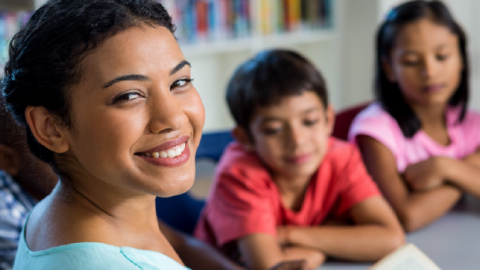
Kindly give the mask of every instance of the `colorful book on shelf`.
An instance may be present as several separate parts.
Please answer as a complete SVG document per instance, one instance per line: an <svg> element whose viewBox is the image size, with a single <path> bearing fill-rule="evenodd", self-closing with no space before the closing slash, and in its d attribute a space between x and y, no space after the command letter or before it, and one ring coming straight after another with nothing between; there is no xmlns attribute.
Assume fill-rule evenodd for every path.
<svg viewBox="0 0 480 270"><path fill-rule="evenodd" d="M176 35L180 43L194 43L247 37L253 35L265 35L293 31L319 29L322 25L326 25L325 21L330 21L331 14L330 5L332 0L157 0L165 6L177 27Z"/></svg>
<svg viewBox="0 0 480 270"><path fill-rule="evenodd" d="M369 268L369 270L441 270L434 262L417 247L413 244L409 243L399 248L395 251L385 257L378 262L376 264Z"/></svg>

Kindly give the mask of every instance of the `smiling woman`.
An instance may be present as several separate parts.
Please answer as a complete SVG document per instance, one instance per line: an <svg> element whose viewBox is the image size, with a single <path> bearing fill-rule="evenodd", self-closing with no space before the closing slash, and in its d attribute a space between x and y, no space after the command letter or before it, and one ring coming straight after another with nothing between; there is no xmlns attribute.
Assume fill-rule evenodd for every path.
<svg viewBox="0 0 480 270"><path fill-rule="evenodd" d="M8 108L18 122L27 129L29 149L38 157L52 166L61 179L53 192L36 206L25 225L15 263L14 269L139 269L185 269L182 262L160 230L155 212L155 196L167 197L186 192L193 184L195 169L194 156L199 143L204 122L204 108L190 77L190 65L185 59L173 35L174 27L169 16L160 4L149 0L96 0L86 1L52 0L36 11L25 28L16 35L10 46L10 57L5 70L4 94Z"/></svg>

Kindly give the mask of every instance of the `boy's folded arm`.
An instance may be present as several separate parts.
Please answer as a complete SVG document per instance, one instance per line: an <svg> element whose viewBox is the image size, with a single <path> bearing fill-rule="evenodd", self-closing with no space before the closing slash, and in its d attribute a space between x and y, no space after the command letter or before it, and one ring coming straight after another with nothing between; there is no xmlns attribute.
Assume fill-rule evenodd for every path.
<svg viewBox="0 0 480 270"><path fill-rule="evenodd" d="M430 223L442 215L453 207L460 197L461 193L459 189L450 185L442 185L438 188L423 192L410 192L405 182L400 175L397 170L395 159L390 150L380 142L368 136L361 135L357 137L357 143L368 171L379 187L383 194L395 211L402 225L407 232L416 230Z"/></svg>
<svg viewBox="0 0 480 270"><path fill-rule="evenodd" d="M242 257L245 261L249 269L256 270L264 270L269 269L283 261L305 260L307 264L308 269L314 269L320 266L325 259L325 255L320 251L304 247L291 247L282 249L278 241L274 236L267 234L253 234L241 238L237 240L238 248Z"/></svg>
<svg viewBox="0 0 480 270"><path fill-rule="evenodd" d="M283 228L287 231L282 234L287 236L286 242L290 244L303 246L317 249L323 251L326 255L342 259L361 261L374 261L379 259L404 244L404 234L393 212L386 201L381 196L375 196L365 200L353 206L349 211L355 225L337 226L293 227Z"/></svg>

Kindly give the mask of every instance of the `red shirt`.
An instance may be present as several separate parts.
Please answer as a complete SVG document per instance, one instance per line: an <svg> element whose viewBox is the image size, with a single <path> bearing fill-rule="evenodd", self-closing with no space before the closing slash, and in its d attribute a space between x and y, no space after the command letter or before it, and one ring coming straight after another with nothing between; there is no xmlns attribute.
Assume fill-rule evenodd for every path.
<svg viewBox="0 0 480 270"><path fill-rule="evenodd" d="M277 187L266 168L255 153L245 151L243 147L237 143L230 144L225 151L217 167L214 185L201 216L194 233L196 237L204 241L220 247L232 241L251 234L261 233L276 236L276 227L283 225L306 226L318 226L329 216L340 217L354 205L380 193L376 185L366 171L359 152L355 146L330 137L327 152L317 171L309 182L301 208L297 213L282 204L281 196Z"/></svg>

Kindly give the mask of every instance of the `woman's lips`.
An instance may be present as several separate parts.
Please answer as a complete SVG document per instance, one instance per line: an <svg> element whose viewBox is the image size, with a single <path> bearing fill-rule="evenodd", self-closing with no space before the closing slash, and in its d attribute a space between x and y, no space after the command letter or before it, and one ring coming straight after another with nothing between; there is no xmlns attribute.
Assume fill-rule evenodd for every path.
<svg viewBox="0 0 480 270"><path fill-rule="evenodd" d="M166 157L158 156L157 158L155 154L151 156L143 155L135 155L138 157L153 165L164 167L175 167L180 166L187 162L189 160L190 156L190 150L188 146L188 143L184 143L185 146L183 151L178 155L172 158L170 157Z"/></svg>
<svg viewBox="0 0 480 270"><path fill-rule="evenodd" d="M170 167L174 167L179 166L187 162L190 156L190 150L188 146L188 141L191 136L183 136L164 143L158 146L142 152L135 153L135 155L152 164L158 166Z"/></svg>

